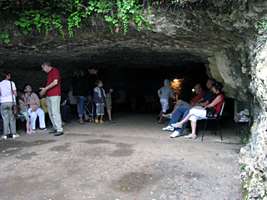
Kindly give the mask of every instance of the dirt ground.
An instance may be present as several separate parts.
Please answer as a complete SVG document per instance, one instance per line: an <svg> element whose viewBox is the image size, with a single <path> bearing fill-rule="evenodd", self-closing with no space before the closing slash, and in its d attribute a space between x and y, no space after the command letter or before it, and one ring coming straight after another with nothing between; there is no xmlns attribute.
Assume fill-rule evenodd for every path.
<svg viewBox="0 0 267 200"><path fill-rule="evenodd" d="M88 124L81 125L75 122L65 125L65 136L55 137L46 133L40 133L30 136L23 136L15 140L0 141L0 200L81 200L85 199L110 200L237 200L241 199L239 176L238 155L240 147L238 138L231 129L223 131L225 142L221 143L219 137L207 132L203 142L199 139L193 141L182 138L171 139L166 132L161 131L162 125L157 124L151 115L127 115L116 119L116 123L106 123L102 125Z"/></svg>

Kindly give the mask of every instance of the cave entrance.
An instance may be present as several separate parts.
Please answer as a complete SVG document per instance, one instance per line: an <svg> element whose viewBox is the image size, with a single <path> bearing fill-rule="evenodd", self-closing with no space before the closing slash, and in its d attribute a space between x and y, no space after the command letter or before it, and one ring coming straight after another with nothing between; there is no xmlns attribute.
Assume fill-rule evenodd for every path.
<svg viewBox="0 0 267 200"><path fill-rule="evenodd" d="M196 83L200 83L205 87L205 83L208 77L208 72L207 67L208 63L206 59L197 54L178 50L158 52L151 49L131 49L124 47L117 47L115 48L100 49L94 54L77 56L77 58L68 58L55 60L55 65L60 67L64 74L65 81L63 87L66 89L70 88L70 81L75 70L80 69L87 72L87 69L92 67L98 69L98 78L102 80L105 88L110 87L114 88L113 99L113 105L114 113L159 113L160 107L157 91L163 84L164 79L168 79L171 81L174 79L183 79L183 89L181 95L182 99L189 102L192 95L192 89Z"/></svg>
<svg viewBox="0 0 267 200"><path fill-rule="evenodd" d="M160 105L157 92L159 88L163 86L164 79L167 79L171 81L175 79L183 79L183 86L180 97L182 100L189 102L192 95L192 89L196 83L200 83L204 86L207 79L206 69L204 63L188 63L181 65L177 64L172 66L164 67L149 65L140 65L121 67L104 66L100 69L99 74L105 85L114 89L113 102L114 112L125 113L132 113L155 114L160 112Z"/></svg>
<svg viewBox="0 0 267 200"><path fill-rule="evenodd" d="M61 72L63 81L62 82L63 100L67 97L71 87L74 71L81 70L88 74L88 69L93 68L98 69L98 79L102 80L104 84L104 88L114 88L113 99L113 109L114 119L123 115L131 116L135 114L143 115L148 114L153 117L152 120L156 121L156 117L160 112L161 108L157 92L163 84L164 79L168 79L171 81L175 79L183 79L182 92L181 90L180 99L189 102L193 95L192 89L198 82L205 88L206 82L209 76L208 63L205 59L189 54L173 52L166 53L144 52L131 51L128 49L124 51L100 51L95 55L84 55L76 58L70 57L59 58L50 59L52 65L58 67ZM10 71L14 71L14 78L19 89L23 89L24 83L31 83L35 91L38 91L38 88L43 85L46 80L46 75L41 72L40 66L43 61L48 59L44 57L32 59L33 63L29 62L31 59L26 57L25 60L7 62L6 66ZM228 119L226 124L232 126L234 110L234 100L227 97L224 115ZM77 118L77 112L73 111L71 116L71 120ZM174 105L174 102L168 111L171 112ZM23 72L24 76L20 76ZM36 77L34 80L32 77Z"/></svg>
<svg viewBox="0 0 267 200"><path fill-rule="evenodd" d="M171 81L175 79L183 79L182 89L179 98L187 102L190 102L191 98L195 95L192 89L198 82L207 92L206 83L209 77L208 63L197 60L195 61L183 61L175 60L175 62L167 57L157 61L156 57L152 58L150 63L147 59L137 60L131 57L122 59L113 59L117 57L115 55L111 58L112 63L96 61L92 64L84 63L76 63L77 69L87 70L87 67L98 68L98 77L104 82L104 88L114 88L113 99L113 111L114 119L119 121L126 116L150 116L150 122L156 122L156 118L160 112L161 107L157 91L163 84L164 79L168 79ZM234 100L230 98L226 98L226 105L224 112L224 120L222 128L226 131L233 128ZM173 101L168 112L172 111L175 105ZM69 77L65 79L71 79L71 71L65 74ZM132 121L137 120L133 118L127 118ZM148 118L142 118L144 119L148 121ZM213 129L216 127L208 127ZM118 53L119 56L122 53ZM105 118L107 120L107 114ZM233 132L229 133L233 135Z"/></svg>

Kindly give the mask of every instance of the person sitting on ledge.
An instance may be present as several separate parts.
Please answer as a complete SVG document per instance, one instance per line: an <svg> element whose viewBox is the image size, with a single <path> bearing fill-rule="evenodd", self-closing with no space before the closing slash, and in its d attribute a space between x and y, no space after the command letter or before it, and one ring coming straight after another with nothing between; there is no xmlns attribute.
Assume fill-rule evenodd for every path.
<svg viewBox="0 0 267 200"><path fill-rule="evenodd" d="M24 102L28 107L28 114L29 114L31 130L28 134L35 133L36 129L36 122L37 116L39 119L39 125L41 130L46 130L45 118L45 114L43 110L41 109L40 104L40 100L37 94L32 91L32 89L31 85L27 84L24 88Z"/></svg>
<svg viewBox="0 0 267 200"><path fill-rule="evenodd" d="M220 112L222 108L224 101L224 94L222 91L223 87L221 83L217 82L215 82L212 87L212 91L215 95L215 97L213 101L207 105L203 107L201 106L196 106L190 109L189 113L183 118L180 122L172 124L173 127L178 128L182 128L185 123L189 120L191 121L191 134L184 136L189 139L196 139L197 137L196 133L197 121L202 119L206 119L209 117L217 117Z"/></svg>
<svg viewBox="0 0 267 200"><path fill-rule="evenodd" d="M31 135L32 131L30 124L30 117L28 111L28 107L25 102L24 100L25 98L24 99L24 94L23 92L19 92L18 95L19 112L19 120L20 118L23 123L25 120L26 129L26 133Z"/></svg>
<svg viewBox="0 0 267 200"><path fill-rule="evenodd" d="M172 113L167 115L162 115L166 117L168 116L170 117L170 121L167 127L166 127L161 130L165 131L169 131L174 132L169 136L172 138L174 138L182 135L184 129L186 125L186 124L181 128L175 128L172 126L170 125L180 120L187 115L191 107L192 107L199 103L200 100L202 100L205 93L203 89L200 84L196 84L193 89L195 93L194 97L192 99L189 104L186 102L182 100L178 100Z"/></svg>

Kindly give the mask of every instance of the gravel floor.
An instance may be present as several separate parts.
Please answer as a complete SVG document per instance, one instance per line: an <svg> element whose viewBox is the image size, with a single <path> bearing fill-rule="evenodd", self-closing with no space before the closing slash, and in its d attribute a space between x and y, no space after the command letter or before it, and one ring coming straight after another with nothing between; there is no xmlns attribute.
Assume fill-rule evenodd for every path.
<svg viewBox="0 0 267 200"><path fill-rule="evenodd" d="M102 125L88 124L80 125L74 122L65 126L65 136L57 137L42 133L31 136L23 136L15 140L0 141L0 200L81 200L86 199L109 200L241 200L240 190L238 157L240 147L238 137L230 130L224 130L224 142L220 143L219 137L208 132L202 143L199 139L193 141L182 138L170 139L167 133L161 131L162 125L158 125L152 116L146 115L134 115L117 118L116 123L106 123Z"/></svg>

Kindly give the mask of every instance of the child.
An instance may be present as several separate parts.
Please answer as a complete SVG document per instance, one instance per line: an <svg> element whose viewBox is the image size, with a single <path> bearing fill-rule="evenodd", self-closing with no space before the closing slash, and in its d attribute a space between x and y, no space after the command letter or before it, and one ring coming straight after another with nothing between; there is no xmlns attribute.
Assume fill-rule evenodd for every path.
<svg viewBox="0 0 267 200"><path fill-rule="evenodd" d="M103 123L104 110L106 98L105 90L103 88L103 84L101 80L98 80L96 83L97 87L94 88L93 100L96 106L96 114L95 123Z"/></svg>
<svg viewBox="0 0 267 200"><path fill-rule="evenodd" d="M170 87L170 81L167 79L165 79L164 82L164 86L159 89L158 91L158 95L160 99L161 107L162 108L161 111L160 116L159 123L162 123L163 115L163 114L167 114L166 113L169 108L169 99L173 97L173 93Z"/></svg>
<svg viewBox="0 0 267 200"><path fill-rule="evenodd" d="M108 92L106 95L106 107L108 115L109 120L111 123L112 119L112 96L113 90L114 89L110 88L109 87Z"/></svg>
<svg viewBox="0 0 267 200"><path fill-rule="evenodd" d="M26 133L28 134L32 134L32 130L31 128L29 115L28 111L28 107L24 101L25 98L23 93L19 94L19 100L18 98L19 106L20 113L26 121Z"/></svg>

